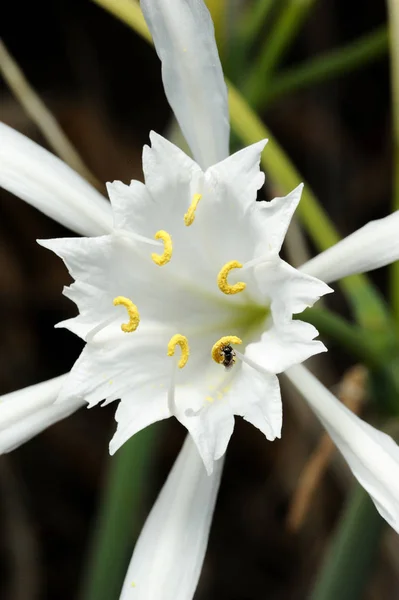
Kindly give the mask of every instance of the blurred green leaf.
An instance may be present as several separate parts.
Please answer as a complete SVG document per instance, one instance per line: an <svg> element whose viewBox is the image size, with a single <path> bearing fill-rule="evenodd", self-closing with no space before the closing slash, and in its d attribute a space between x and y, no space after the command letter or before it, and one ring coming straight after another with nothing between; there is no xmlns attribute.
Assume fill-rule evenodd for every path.
<svg viewBox="0 0 399 600"><path fill-rule="evenodd" d="M309 600L360 600L363 596L367 585L373 573L373 567L379 550L379 546L385 523L378 513L368 494L357 483L355 488L350 496L327 551L311 595Z"/></svg>
<svg viewBox="0 0 399 600"><path fill-rule="evenodd" d="M388 46L388 33L385 25L372 32L348 44L321 56L318 56L275 75L264 90L262 101L262 106L272 103L278 98L299 89L327 81L365 66L387 54Z"/></svg>
<svg viewBox="0 0 399 600"><path fill-rule="evenodd" d="M148 476L151 468L151 462L157 425L152 426L141 431L128 440L108 462L108 474L103 495L100 501L99 513L94 524L89 560L86 569L80 599L85 600L112 600L118 598L135 543L143 521L142 503L146 492Z"/></svg>
<svg viewBox="0 0 399 600"><path fill-rule="evenodd" d="M264 92L268 85L272 75L276 67L281 61L286 51L300 29L310 10L317 0L288 0L282 8L280 13L276 21L270 29L262 45L257 58L252 65L248 78L243 87L243 93L253 106L258 106L261 102L264 96Z"/></svg>

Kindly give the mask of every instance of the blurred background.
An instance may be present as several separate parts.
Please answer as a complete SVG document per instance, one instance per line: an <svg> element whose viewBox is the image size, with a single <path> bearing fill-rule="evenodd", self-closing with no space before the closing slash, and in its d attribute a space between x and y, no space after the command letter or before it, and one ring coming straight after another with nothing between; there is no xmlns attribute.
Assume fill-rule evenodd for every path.
<svg viewBox="0 0 399 600"><path fill-rule="evenodd" d="M258 75L258 86L267 88L265 98L256 104L259 113L316 194L343 236L369 221L390 213L392 192L392 131L386 6L381 0L315 0L273 65L274 78ZM282 440L269 444L259 432L239 418L229 447L205 564L195 600L300 600L308 598L328 554L333 535L354 483L346 467L322 436L319 425L299 398L284 387L284 423ZM50 109L105 193L104 181L141 179L141 152L151 130L176 136L162 86L159 61L152 47L121 22L89 0L22 2L1 4L1 38L31 84ZM115 427L113 404L104 408L83 409L0 460L0 600L83 600L93 537L109 476L108 443ZM74 235L12 195L0 191L0 340L1 356L0 393L4 393L59 375L71 368L83 344L68 331L54 328L54 324L75 314L75 306L60 294L70 278L60 260L36 244L35 239ZM139 470L126 470L126 478L135 498L125 528L129 530L127 560L141 527L184 439L184 429L171 419L138 436L148 455ZM399 548L397 536L378 522L367 561L362 564L362 584L352 599L385 600L399 599ZM329 342L329 354L312 362L320 379L365 416L368 409L364 370L337 343ZM217 11L218 39L225 71L243 90L250 89L245 68L239 70L242 16L256 10L256 0L221 2L226 12ZM0 78L0 119L48 148L42 133L16 99L5 80ZM276 31L281 9L291 2L276 0L266 15L260 15L246 59L250 63ZM344 53L339 67L322 74L332 52L372 36L369 51L347 65ZM316 252L309 239L299 230L291 232L286 254L294 262ZM289 77L298 67L319 60L319 71L297 84ZM346 317L351 315L339 291L327 303ZM371 275L373 280L386 295L386 269ZM357 558L355 550L342 561L350 574ZM114 555L110 550L103 560L112 573ZM262 196L269 199L278 191L267 184Z"/></svg>

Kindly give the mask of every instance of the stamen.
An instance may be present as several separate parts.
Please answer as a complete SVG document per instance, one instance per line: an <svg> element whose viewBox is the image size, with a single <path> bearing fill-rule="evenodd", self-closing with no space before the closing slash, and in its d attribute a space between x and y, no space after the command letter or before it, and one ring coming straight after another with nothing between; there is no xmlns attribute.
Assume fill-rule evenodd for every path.
<svg viewBox="0 0 399 600"><path fill-rule="evenodd" d="M237 351L236 352L236 356L243 362L247 364L254 369L260 373L264 375L270 376L271 372L266 370L251 359L247 357L241 353Z"/></svg>
<svg viewBox="0 0 399 600"><path fill-rule="evenodd" d="M161 247L161 242L157 241L154 241L154 239L148 238L137 233L130 231L122 229L114 229L112 234L127 241L134 242L141 242L157 247Z"/></svg>
<svg viewBox="0 0 399 600"><path fill-rule="evenodd" d="M129 318L129 323L123 323L121 326L122 331L127 332L132 332L136 330L140 322L140 318L138 310L136 305L128 298L121 296L117 296L113 301L114 306L123 305L127 310Z"/></svg>
<svg viewBox="0 0 399 600"><path fill-rule="evenodd" d="M181 356L178 363L178 367L181 369L185 366L188 360L189 356L189 348L188 341L186 337L180 334L175 334L170 340L168 344L167 351L167 356L173 356L175 353L175 349L178 344L181 349Z"/></svg>
<svg viewBox="0 0 399 600"><path fill-rule="evenodd" d="M164 251L162 255L154 253L151 254L152 259L157 265L162 266L166 264L171 260L172 254L172 241L171 237L167 232L163 230L159 230L155 235L155 239L161 239L164 243Z"/></svg>
<svg viewBox="0 0 399 600"><path fill-rule="evenodd" d="M192 201L189 208L187 212L184 216L184 222L186 226L191 226L195 219L195 212L199 202L202 197L202 194L198 194L194 194Z"/></svg>
<svg viewBox="0 0 399 600"><path fill-rule="evenodd" d="M113 316L103 321L90 330L86 335L85 339L86 343L91 343L96 335L117 319L117 316Z"/></svg>
<svg viewBox="0 0 399 600"><path fill-rule="evenodd" d="M263 256L251 260L246 262L243 266L243 270L250 269L248 268L253 268L262 264L266 264L272 261L274 259L269 256Z"/></svg>
<svg viewBox="0 0 399 600"><path fill-rule="evenodd" d="M168 405L171 415L175 415L176 414L175 405L175 391L176 369L176 364L173 360L171 375L170 383L167 394L167 401Z"/></svg>
<svg viewBox="0 0 399 600"><path fill-rule="evenodd" d="M232 336L225 336L221 338L216 342L212 348L211 354L214 361L219 364L222 364L224 359L223 348L226 346L234 344L241 344L242 340L239 337L231 335Z"/></svg>
<svg viewBox="0 0 399 600"><path fill-rule="evenodd" d="M228 295L233 295L238 293L242 291L246 288L246 283L242 282L238 282L233 285L229 285L227 281L228 275L232 269L238 268L242 268L242 263L235 261L231 261L226 263L219 273L217 279L218 286L220 290L224 293Z"/></svg>

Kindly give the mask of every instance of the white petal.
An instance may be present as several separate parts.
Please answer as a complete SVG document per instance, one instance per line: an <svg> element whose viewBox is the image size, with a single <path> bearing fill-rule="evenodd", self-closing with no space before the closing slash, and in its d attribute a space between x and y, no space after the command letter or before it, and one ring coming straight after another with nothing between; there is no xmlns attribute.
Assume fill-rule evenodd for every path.
<svg viewBox="0 0 399 600"><path fill-rule="evenodd" d="M220 458L225 454L227 446L233 432L235 422L232 409L226 398L220 399L215 399L212 403L204 398L202 400L202 406L191 414L186 411L180 410L175 414L180 421L188 430L196 446L208 474L211 475ZM193 399L197 391L188 389L184 391L186 403L190 406L198 407L197 399Z"/></svg>
<svg viewBox="0 0 399 600"><path fill-rule="evenodd" d="M246 355L253 361L269 372L277 374L282 372L293 365L300 363L312 356L327 350L322 342L314 339L318 335L318 331L310 324L297 320L293 320L279 327L273 326L267 331L263 333L259 342L253 343L247 346L246 351Z"/></svg>
<svg viewBox="0 0 399 600"><path fill-rule="evenodd" d="M215 41L213 24L209 12L204 3L200 0L141 0L141 7L152 35L157 53L162 62L162 76L166 95L179 123L195 159L203 169L226 158L229 153L229 125L226 87Z"/></svg>
<svg viewBox="0 0 399 600"><path fill-rule="evenodd" d="M298 365L285 372L287 376L309 404L324 426L346 460L354 475L369 494L382 517L399 533L399 448L392 438L369 425L354 414L341 403L302 365Z"/></svg>
<svg viewBox="0 0 399 600"><path fill-rule="evenodd" d="M82 400L75 399L61 406L54 404L56 398L67 376L63 375L39 384L34 385L5 395L0 398L0 453L9 452L39 433L54 423L68 416L84 404Z"/></svg>
<svg viewBox="0 0 399 600"><path fill-rule="evenodd" d="M249 358L271 373L280 373L292 365L300 363L313 355L326 351L324 344L314 338L318 336L318 331L310 324L297 320L292 320L292 315L301 313L305 308L312 306L322 295L333 291L325 283L317 279L301 273L283 261L278 256L255 268L255 274L260 289L270 300L271 316L268 329L262 334L260 341L247 346L246 353Z"/></svg>
<svg viewBox="0 0 399 600"><path fill-rule="evenodd" d="M284 261L276 257L254 268L256 277L259 287L263 294L271 299L271 308L274 322L283 323L291 319L292 315L301 313L307 308L313 306L316 301L322 296L334 291L322 281L301 272L294 268Z"/></svg>
<svg viewBox="0 0 399 600"><path fill-rule="evenodd" d="M389 264L399 259L399 210L384 218L370 222L366 225L309 261L300 268L301 271L321 279L327 283L335 281L352 274L367 272Z"/></svg>
<svg viewBox="0 0 399 600"><path fill-rule="evenodd" d="M112 219L110 206L106 199L78 174L58 158L25 136L4 124L0 122L0 186L37 208L42 212L73 231L83 235L98 235L108 232L112 225Z"/></svg>
<svg viewBox="0 0 399 600"><path fill-rule="evenodd" d="M95 337L93 342L86 344L80 356L72 368L62 388L58 399L60 403L66 402L75 397L79 397L85 400L91 407L105 400L111 401L115 399L127 397L129 402L139 402L143 396L148 397L152 388L154 397L162 391L166 406L167 384L170 379L170 371L171 363L166 351L168 342L171 336L169 331L165 331L159 325L153 328L151 333L141 322L137 331L130 333L121 332L119 324L115 323L98 333ZM162 411L161 403L158 411Z"/></svg>
<svg viewBox="0 0 399 600"><path fill-rule="evenodd" d="M109 447L111 456L127 441L136 433L156 422L163 420L172 416L167 403L167 396L165 388L158 390L152 382L145 385L141 384L137 389L129 393L124 394L115 414L115 418L118 423L117 430L112 438Z"/></svg>
<svg viewBox="0 0 399 600"><path fill-rule="evenodd" d="M195 446L188 435L185 443L143 528L132 557L119 600L191 600L194 596L205 554L224 460L217 461L213 474L208 476Z"/></svg>
<svg viewBox="0 0 399 600"><path fill-rule="evenodd" d="M258 202L253 205L254 221L257 225L258 233L261 241L255 251L255 255L260 256L270 253L277 254L280 252L290 222L300 200L303 188L303 184L299 184L294 190L284 197L277 197L269 202Z"/></svg>
<svg viewBox="0 0 399 600"><path fill-rule="evenodd" d="M233 154L224 160L210 167L206 173L206 181L213 189L215 196L215 201L221 204L227 217L232 203L236 203L243 209L254 206L257 198L257 191L261 188L264 183L265 177L264 173L260 170L260 160L262 152L268 140L262 140Z"/></svg>
<svg viewBox="0 0 399 600"><path fill-rule="evenodd" d="M230 404L234 410L234 414L239 415L263 432L269 442L281 437L282 419L282 405L281 396L278 378L274 375L261 374L247 364L243 364L241 372L234 386L234 391L229 400Z"/></svg>

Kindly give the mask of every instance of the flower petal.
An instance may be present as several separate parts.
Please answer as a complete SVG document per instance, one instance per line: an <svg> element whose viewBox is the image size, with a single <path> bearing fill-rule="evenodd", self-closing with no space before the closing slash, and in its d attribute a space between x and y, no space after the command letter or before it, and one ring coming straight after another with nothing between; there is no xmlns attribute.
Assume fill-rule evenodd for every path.
<svg viewBox="0 0 399 600"><path fill-rule="evenodd" d="M182 449L148 517L135 548L122 589L120 600L151 600L155 599L170 600L192 600L197 586L207 546L210 528L223 466L223 460L217 461L213 474L208 476L195 446L188 435Z"/></svg>
<svg viewBox="0 0 399 600"><path fill-rule="evenodd" d="M303 272L319 278L327 283L335 281L352 274L367 272L389 264L399 259L399 210L392 214L379 220L372 221L306 263L299 269Z"/></svg>
<svg viewBox="0 0 399 600"><path fill-rule="evenodd" d="M228 444L234 429L235 422L233 412L226 398L220 400L216 400L212 402L202 399L202 406L191 414L184 410L177 411L176 416L179 420L187 429L195 444L209 476L212 474L216 465L218 460L224 455ZM186 405L198 407L197 390L186 389L185 394Z"/></svg>
<svg viewBox="0 0 399 600"><path fill-rule="evenodd" d="M227 98L227 91L215 41L213 24L208 10L202 1L194 0L141 0L141 7L152 35L157 53L162 62L162 76L166 95L179 123L195 159L203 169L224 159L229 153L229 124Z"/></svg>
<svg viewBox="0 0 399 600"><path fill-rule="evenodd" d="M234 392L229 399L231 405L235 415L239 415L259 429L266 437L270 441L281 437L282 419L283 414L281 396L278 378L274 375L261 374L246 364L243 364L241 372L234 386Z"/></svg>
<svg viewBox="0 0 399 600"><path fill-rule="evenodd" d="M399 447L392 438L363 421L342 404L302 365L298 365L289 369L285 374L306 400L324 426L346 460L354 475L369 494L382 517L399 533Z"/></svg>
<svg viewBox="0 0 399 600"><path fill-rule="evenodd" d="M292 315L301 313L307 308L313 306L316 301L322 296L334 291L322 281L306 274L302 273L277 257L269 260L254 268L257 282L262 293L271 300L271 308L274 322L283 323L291 319Z"/></svg>
<svg viewBox="0 0 399 600"><path fill-rule="evenodd" d="M170 361L167 355L167 344L170 338L170 333L157 324L151 329L140 323L138 330L132 333L121 333L119 323L114 323L97 334L94 341L86 344L80 356L72 368L61 390L57 402L63 403L77 397L84 399L91 407L105 400L110 401L120 398L128 397L130 402L134 402L135 396L139 402L143 394L148 392L147 386L153 390L153 396L158 395L162 385L165 405L166 405L167 385L170 379ZM160 403L159 411L163 411Z"/></svg>
<svg viewBox="0 0 399 600"><path fill-rule="evenodd" d="M112 225L111 209L107 200L79 175L58 158L25 136L4 124L0 122L0 186L37 208L45 214L73 231L83 235L98 235L108 232Z"/></svg>
<svg viewBox="0 0 399 600"><path fill-rule="evenodd" d="M262 152L268 142L265 139L242 149L220 162L210 167L206 172L206 181L213 191L215 196L215 202L222 205L225 215L228 216L228 212L231 208L232 202L240 206L240 208L245 210L255 205L258 190L263 186L265 178L264 174L260 169L260 160Z"/></svg>
<svg viewBox="0 0 399 600"><path fill-rule="evenodd" d="M255 255L260 256L271 253L276 254L280 252L287 231L293 215L297 207L300 200L303 188L303 184L299 184L294 190L284 197L277 197L269 202L263 201L253 205L254 222L258 231L258 235L261 240L255 251Z"/></svg>
<svg viewBox="0 0 399 600"><path fill-rule="evenodd" d="M317 279L301 273L277 257L255 267L255 274L258 285L263 294L270 299L271 316L268 329L262 334L260 341L247 346L246 353L249 358L271 373L280 373L292 365L302 362L313 355L326 351L324 344L314 338L318 336L318 331L310 324L297 320L292 320L292 315L301 313L304 309L311 306L323 295L333 291L325 283Z"/></svg>
<svg viewBox="0 0 399 600"><path fill-rule="evenodd" d="M84 405L83 400L75 399L61 406L54 403L63 383L66 379L66 374L52 379L5 395L0 398L0 453L10 452L54 423L68 416Z"/></svg>

